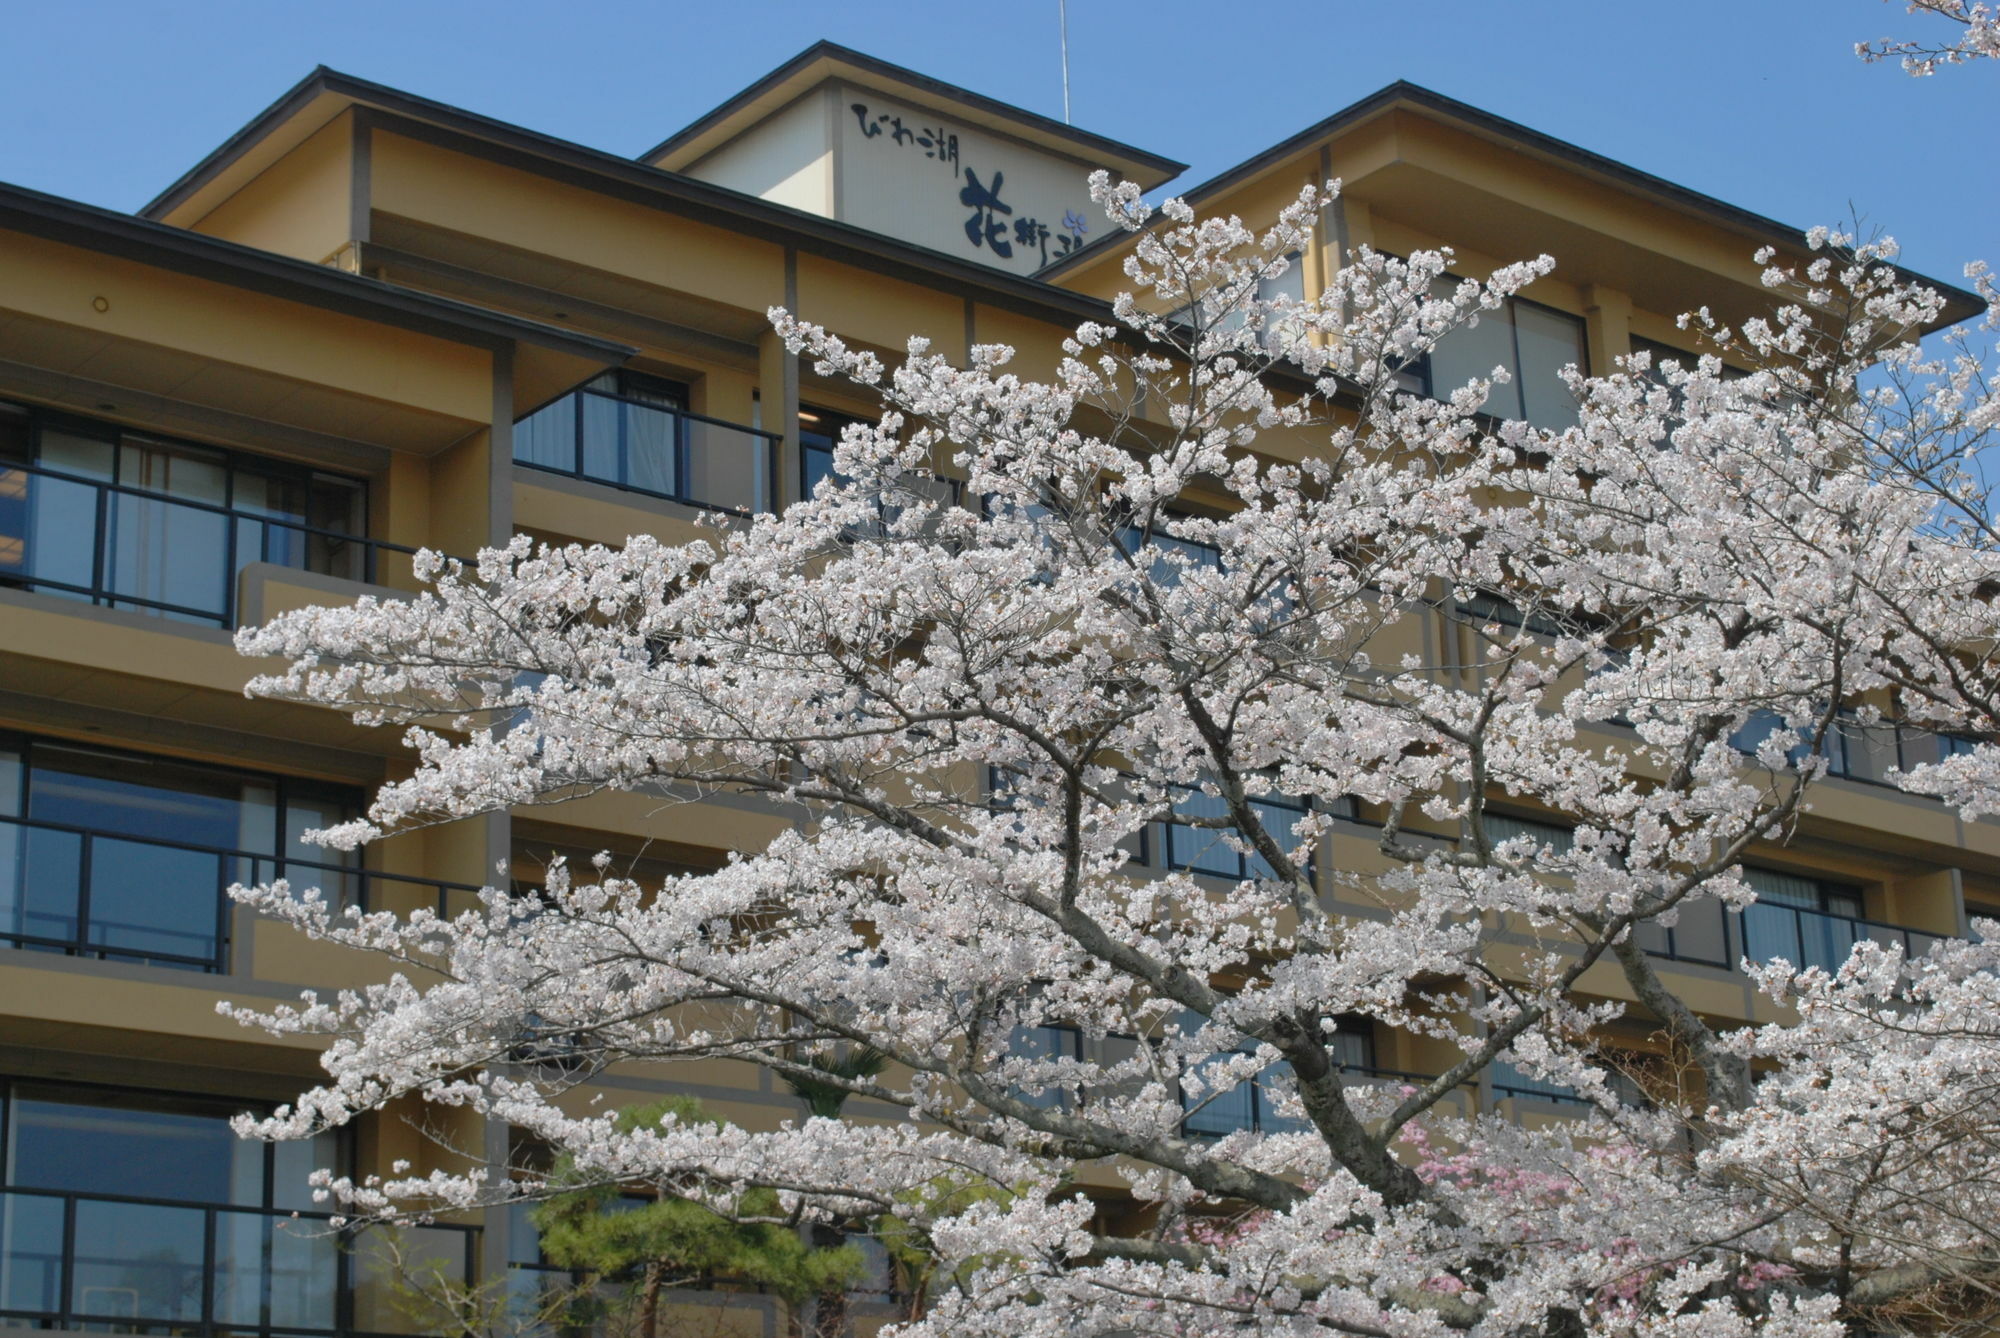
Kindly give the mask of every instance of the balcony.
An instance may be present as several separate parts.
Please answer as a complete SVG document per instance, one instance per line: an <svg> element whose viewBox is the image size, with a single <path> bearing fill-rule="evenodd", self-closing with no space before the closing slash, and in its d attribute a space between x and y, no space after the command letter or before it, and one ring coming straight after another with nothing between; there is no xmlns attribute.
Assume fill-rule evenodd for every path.
<svg viewBox="0 0 2000 1338"><path fill-rule="evenodd" d="M514 425L514 460L520 465L712 511L746 515L772 511L776 497L779 435L702 415L642 397L587 387L548 405Z"/></svg>
<svg viewBox="0 0 2000 1338"><path fill-rule="evenodd" d="M1826 735L1824 746L1827 775L1874 785L1891 785L1890 772L1941 761L1974 748L1975 741L1886 720L1867 725L1843 713ZM1756 712L1730 742L1741 751L1754 754L1758 746L1783 723L1773 712ZM1808 751L1802 743L1791 748L1788 756L1793 765L1803 759Z"/></svg>
<svg viewBox="0 0 2000 1338"><path fill-rule="evenodd" d="M1727 911L1718 901L1702 900L1684 905L1676 926L1640 925L1634 935L1646 952L1659 957L1731 970L1744 959L1760 963L1782 958L1799 967L1816 967L1830 971L1838 969L1856 944L1866 941L1899 946L1909 959L1922 955L1946 936L1839 913L1760 901L1739 912Z"/></svg>
<svg viewBox="0 0 2000 1338"><path fill-rule="evenodd" d="M225 629L237 626L239 575L247 565L261 562L368 584L382 584L393 572L399 584L407 580L409 548L272 513L139 486L102 481L39 464L0 461L0 585Z"/></svg>
<svg viewBox="0 0 2000 1338"><path fill-rule="evenodd" d="M212 973L228 971L232 883L253 884L283 878L322 889L332 904L407 910L419 904L446 916L474 905L477 889L464 885L294 858L45 821L0 816L0 947Z"/></svg>
<svg viewBox="0 0 2000 1338"><path fill-rule="evenodd" d="M323 1213L14 1187L0 1191L0 1322L6 1326L203 1336L383 1332L356 1326L356 1282L384 1287L379 1260L355 1243L367 1239L333 1227ZM452 1225L406 1228L405 1251L441 1265L462 1283L473 1276L474 1228ZM370 1305L367 1318L397 1324L391 1331L411 1331L390 1311Z"/></svg>

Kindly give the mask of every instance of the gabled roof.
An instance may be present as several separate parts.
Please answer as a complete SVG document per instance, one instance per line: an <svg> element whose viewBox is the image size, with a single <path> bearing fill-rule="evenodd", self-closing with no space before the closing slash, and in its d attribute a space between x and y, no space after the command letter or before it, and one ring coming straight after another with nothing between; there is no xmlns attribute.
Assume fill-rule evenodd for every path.
<svg viewBox="0 0 2000 1338"><path fill-rule="evenodd" d="M947 107L963 121L1026 141L1069 157L1082 159L1153 188L1185 171L1186 165L822 39L642 155L638 160L671 170L684 170L752 125L829 79L838 78L917 101Z"/></svg>
<svg viewBox="0 0 2000 1338"><path fill-rule="evenodd" d="M1320 143L1397 109L1411 110L1519 152L1542 158L1662 207L1700 219L1755 241L1797 250L1804 245L1806 231L1731 204L1408 81L1397 81L1313 124L1188 190L1182 197L1198 210L1203 204L1304 153ZM1117 250L1126 236L1114 233L1041 270L1038 277L1053 279L1072 273ZM1947 301L1947 322L1961 321L1985 309L1984 300L1959 286L1902 271L1938 291Z"/></svg>
<svg viewBox="0 0 2000 1338"><path fill-rule="evenodd" d="M370 278L327 265L300 260L212 236L5 183L0 183L0 227L62 243L453 341L491 348L504 344L528 344L599 363L621 364L637 351L627 345Z"/></svg>
<svg viewBox="0 0 2000 1338"><path fill-rule="evenodd" d="M1109 320L1109 305L1099 299L946 254L409 93L320 66L139 211L142 218L189 226L218 201L349 108L366 108L427 125L477 143L499 160L575 184L919 284L945 283L995 305L1059 323Z"/></svg>

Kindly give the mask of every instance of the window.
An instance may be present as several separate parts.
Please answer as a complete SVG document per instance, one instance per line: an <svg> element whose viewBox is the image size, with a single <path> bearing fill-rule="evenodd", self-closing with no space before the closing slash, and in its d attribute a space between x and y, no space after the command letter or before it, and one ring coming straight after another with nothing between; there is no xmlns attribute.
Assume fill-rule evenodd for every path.
<svg viewBox="0 0 2000 1338"><path fill-rule="evenodd" d="M292 866L293 877L322 886L333 899L353 895L354 855L305 844L303 832L345 821L361 811L361 794L350 788L250 773L115 750L0 733L0 946L210 971L225 969L229 884L272 879Z"/></svg>
<svg viewBox="0 0 2000 1338"><path fill-rule="evenodd" d="M1210 1091L1204 1081L1200 1097L1184 1091L1182 1102L1187 1113L1182 1127L1191 1135L1218 1137L1241 1131L1268 1133L1302 1132L1311 1128L1310 1121L1281 1113L1277 1093L1291 1085L1290 1065L1281 1060L1268 1065L1252 1079L1220 1093ZM1373 1019L1361 1014L1341 1014L1336 1016L1336 1029L1327 1045L1334 1063L1342 1070L1370 1076L1376 1072ZM1195 1062L1190 1072L1206 1079L1207 1074L1230 1057L1227 1053ZM1198 1014L1182 1013L1181 1024L1184 1033L1193 1034L1204 1022ZM1247 1049L1230 1053L1249 1053Z"/></svg>
<svg viewBox="0 0 2000 1338"><path fill-rule="evenodd" d="M1759 901L1742 911L1743 954L1753 961L1762 962L1781 957L1798 966L1815 966L1832 971L1845 961L1855 943L1869 936L1869 926L1862 921L1863 901L1860 887L1747 865L1743 871L1745 881L1756 891Z"/></svg>
<svg viewBox="0 0 2000 1338"><path fill-rule="evenodd" d="M1256 283L1253 296L1259 311L1268 315L1270 304L1284 298L1295 304L1303 303L1307 296L1300 252L1290 252L1284 258L1287 267L1282 274L1261 276ZM1238 306L1222 315L1210 332L1217 336L1228 336L1247 328L1252 314L1246 307ZM1172 321L1192 325L1196 305L1191 303L1178 309L1168 318ZM1264 341L1268 352L1276 353L1282 340L1269 334ZM1292 336L1294 330L1288 329L1281 332L1288 337Z"/></svg>
<svg viewBox="0 0 2000 1338"><path fill-rule="evenodd" d="M1082 1036L1076 1028L1058 1025L1043 1024L1034 1026L1016 1026L1009 1035L1006 1053L1009 1057L1039 1060L1082 1059ZM1059 1088L1017 1089L1013 1095L1027 1104L1039 1108L1068 1108L1072 1102L1069 1093Z"/></svg>
<svg viewBox="0 0 2000 1338"><path fill-rule="evenodd" d="M1559 374L1567 364L1588 371L1584 319L1515 296L1497 310L1479 312L1477 325L1461 326L1441 338L1428 355L1406 368L1405 387L1423 395L1443 397L1473 379L1488 377L1496 366L1506 368L1513 376L1509 384L1493 386L1484 411L1502 419L1520 419L1545 429L1558 430L1577 424L1577 404ZM1461 281L1448 276L1437 279L1432 296L1448 301Z"/></svg>
<svg viewBox="0 0 2000 1338"><path fill-rule="evenodd" d="M759 430L690 412L686 385L660 377L622 370L603 375L518 421L513 430L516 463L705 508L743 514L770 510L775 481L776 436Z"/></svg>
<svg viewBox="0 0 2000 1338"><path fill-rule="evenodd" d="M1570 827L1547 821L1488 811L1484 816L1485 829L1489 840L1495 845L1518 838L1529 838L1539 846L1551 847L1559 855L1568 853L1573 849L1574 833Z"/></svg>
<svg viewBox="0 0 2000 1338"><path fill-rule="evenodd" d="M1651 355L1651 365L1645 374L1646 379L1665 387L1664 363L1672 361L1688 372L1696 371L1702 354L1633 335L1630 340L1632 354L1645 353ZM1748 374L1743 370L1723 364L1719 379L1726 381L1741 379Z"/></svg>
<svg viewBox="0 0 2000 1338"><path fill-rule="evenodd" d="M373 580L373 547L366 540L366 483L270 459L151 435L109 424L0 402L0 584L111 607L221 626L234 625L237 575L248 563L265 562L358 581Z"/></svg>
<svg viewBox="0 0 2000 1338"><path fill-rule="evenodd" d="M1272 878L1275 870L1258 854L1240 852L1229 845L1231 840L1244 843L1236 830L1199 826L1170 819L1164 825L1162 848L1167 869L1200 873L1238 880ZM1250 806L1267 832L1282 847L1291 851L1299 842L1292 829L1311 809L1306 800L1272 794L1250 799ZM1218 795L1211 795L1194 788L1177 788L1172 811L1178 817L1200 820L1227 819L1227 803ZM1313 859L1308 851L1306 860L1309 877Z"/></svg>
<svg viewBox="0 0 2000 1338"><path fill-rule="evenodd" d="M347 1327L344 1244L315 1210L306 1176L317 1167L340 1169L334 1136L274 1144L238 1139L227 1120L254 1103L209 1097L22 1081L4 1084L5 1161L0 1198L0 1304L19 1322L50 1328L116 1327L123 1332L227 1333L328 1332ZM462 1229L430 1228L424 1232L456 1243L462 1265L470 1263L470 1234Z"/></svg>
<svg viewBox="0 0 2000 1338"><path fill-rule="evenodd" d="M1559 1104L1587 1104L1574 1088L1567 1085L1531 1076L1510 1062L1496 1058L1489 1069L1495 1099L1522 1099Z"/></svg>
<svg viewBox="0 0 2000 1338"><path fill-rule="evenodd" d="M811 498L823 479L832 478L838 483L846 483L848 479L834 468L832 456L846 426L863 421L855 417L827 409L802 406L798 415L801 462L801 498Z"/></svg>

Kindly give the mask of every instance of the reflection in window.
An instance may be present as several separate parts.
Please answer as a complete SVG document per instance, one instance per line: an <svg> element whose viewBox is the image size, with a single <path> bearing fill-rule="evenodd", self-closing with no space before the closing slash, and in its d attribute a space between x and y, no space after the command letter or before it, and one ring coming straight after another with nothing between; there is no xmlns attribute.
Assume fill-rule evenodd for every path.
<svg viewBox="0 0 2000 1338"><path fill-rule="evenodd" d="M1164 860L1168 868L1239 880L1274 878L1275 872L1266 860L1252 849L1235 827L1196 826L1195 822L1227 822L1230 814L1225 799L1191 787L1175 787L1172 811L1176 819L1162 824ZM1300 844L1292 829L1311 809L1306 800L1271 794L1251 799L1248 804L1269 836L1289 852ZM1313 861L1308 849L1305 860L1309 876ZM1231 841L1244 848L1233 849Z"/></svg>
<svg viewBox="0 0 2000 1338"><path fill-rule="evenodd" d="M1033 1026L1017 1026L1010 1032L1006 1054L1011 1057L1041 1061L1063 1059L1080 1059L1082 1055L1082 1039L1080 1031L1072 1027L1045 1024ZM1029 1105L1040 1108L1069 1108L1070 1095L1062 1088L1051 1087L1039 1089L1024 1088L1012 1094Z"/></svg>
<svg viewBox="0 0 2000 1338"><path fill-rule="evenodd" d="M1489 377L1497 366L1511 373L1510 383L1493 385L1483 411L1501 419L1523 420L1545 429L1560 430L1578 423L1577 403L1559 374L1569 364L1588 371L1584 319L1514 296L1496 310L1478 312L1476 324L1459 326L1440 339L1427 356L1404 368L1403 385L1416 393L1443 398L1472 380ZM1450 301L1461 280L1443 275L1434 284L1433 297Z"/></svg>
<svg viewBox="0 0 2000 1338"><path fill-rule="evenodd" d="M281 860L321 866L293 875L339 898L352 894L343 869L358 867L356 855L305 844L304 832L345 821L360 812L361 796L352 789L0 732L0 945L209 970L222 970L229 884L269 880L282 874Z"/></svg>
<svg viewBox="0 0 2000 1338"><path fill-rule="evenodd" d="M0 1193L0 1306L49 1328L100 1324L182 1328L210 1322L214 1329L332 1329L337 1325L340 1275L337 1240L316 1223L293 1222L289 1213L313 1208L307 1177L314 1168L340 1169L332 1135L279 1145L238 1139L227 1122L250 1102L21 1081L5 1091L5 1183Z"/></svg>
<svg viewBox="0 0 2000 1338"><path fill-rule="evenodd" d="M0 403L0 582L41 593L189 621L226 625L234 619L234 584L243 566L262 561L357 581L367 579L365 483L257 456L153 436L110 424Z"/></svg>

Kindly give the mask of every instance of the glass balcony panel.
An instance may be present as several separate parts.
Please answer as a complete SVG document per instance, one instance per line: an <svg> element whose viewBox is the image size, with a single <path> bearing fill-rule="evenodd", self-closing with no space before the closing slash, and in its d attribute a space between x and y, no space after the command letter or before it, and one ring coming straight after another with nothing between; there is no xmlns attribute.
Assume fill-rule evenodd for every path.
<svg viewBox="0 0 2000 1338"><path fill-rule="evenodd" d="M748 514L772 510L769 492L769 449L767 440L737 427L690 418L686 420L689 500L706 506Z"/></svg>
<svg viewBox="0 0 2000 1338"><path fill-rule="evenodd" d="M1171 822L1167 829L1168 859L1171 866L1233 878L1243 877L1243 862L1240 856L1226 844L1221 830ZM1203 819L1227 818L1227 803L1220 797L1193 790L1180 792L1174 803L1174 813L1187 817Z"/></svg>
<svg viewBox="0 0 2000 1338"><path fill-rule="evenodd" d="M204 1282L204 1212L198 1208L79 1199L74 1202L75 1238L71 1304L72 1313L106 1321L122 1320L143 1323L190 1323L202 1318Z"/></svg>
<svg viewBox="0 0 2000 1338"><path fill-rule="evenodd" d="M1728 913L1722 904L1713 898L1701 897L1684 902L1673 930L1674 954L1681 959L1727 967L1734 966L1728 928Z"/></svg>
<svg viewBox="0 0 2000 1338"><path fill-rule="evenodd" d="M227 621L231 572L227 569L228 517L221 513L154 498L113 491L105 499L106 529L103 538L103 585L114 606L127 606L121 596L132 601L130 607L174 606L157 610L169 616L201 621Z"/></svg>
<svg viewBox="0 0 2000 1338"><path fill-rule="evenodd" d="M1745 908L1741 913L1745 956L1754 962L1765 962L1781 957L1796 964L1804 964L1804 951L1801 941L1797 916L1792 909L1778 904L1761 901Z"/></svg>
<svg viewBox="0 0 2000 1338"><path fill-rule="evenodd" d="M93 584L97 488L87 484L15 468L0 468L0 578L18 580L36 589L35 582L56 583L88 590Z"/></svg>
<svg viewBox="0 0 2000 1338"><path fill-rule="evenodd" d="M260 1213L218 1212L213 1306L216 1323L239 1327L332 1329L336 1327L339 1237L323 1220L276 1217Z"/></svg>
<svg viewBox="0 0 2000 1338"><path fill-rule="evenodd" d="M578 469L576 445L576 397L566 396L515 424L513 432L513 454L516 461L570 473Z"/></svg>
<svg viewBox="0 0 2000 1338"><path fill-rule="evenodd" d="M1184 1122L1189 1133L1220 1136L1254 1128L1254 1085L1246 1081L1227 1091L1191 1100L1189 1104L1199 1103L1199 1107L1190 1111Z"/></svg>
<svg viewBox="0 0 2000 1338"><path fill-rule="evenodd" d="M623 428L622 454L625 467L624 482L632 488L664 496L678 496L678 415L659 408L633 403L617 405L622 412Z"/></svg>
<svg viewBox="0 0 2000 1338"><path fill-rule="evenodd" d="M584 477L624 486L627 482L623 468L623 430L624 406L617 400L598 395L585 394L580 397L582 428L581 471Z"/></svg>
<svg viewBox="0 0 2000 1338"><path fill-rule="evenodd" d="M457 1316L442 1314L427 1315L397 1296L395 1285L397 1273L385 1234L373 1231L362 1234L353 1244L353 1327L356 1331L383 1334L423 1334L444 1331L460 1322ZM467 1233L444 1227L408 1227L399 1229L394 1245L401 1251L404 1275L434 1273L454 1283L468 1283Z"/></svg>
<svg viewBox="0 0 2000 1338"><path fill-rule="evenodd" d="M224 856L146 843L99 837L91 840L89 947L125 956L191 958L210 963L219 961L221 945L217 936L223 895L237 861Z"/></svg>
<svg viewBox="0 0 2000 1338"><path fill-rule="evenodd" d="M1804 965L1815 966L1830 971L1837 970L1848 958L1855 943L1866 935L1865 926L1856 921L1816 912L1800 912L1800 935L1805 957Z"/></svg>
<svg viewBox="0 0 2000 1338"><path fill-rule="evenodd" d="M78 934L78 902L82 881L83 838L77 834L23 826L12 822L0 822L0 855L12 854L0 876L0 932L31 938L73 942Z"/></svg>
<svg viewBox="0 0 2000 1338"><path fill-rule="evenodd" d="M61 1312L64 1201L55 1197L16 1193L0 1193L0 1306L10 1311L52 1315Z"/></svg>

